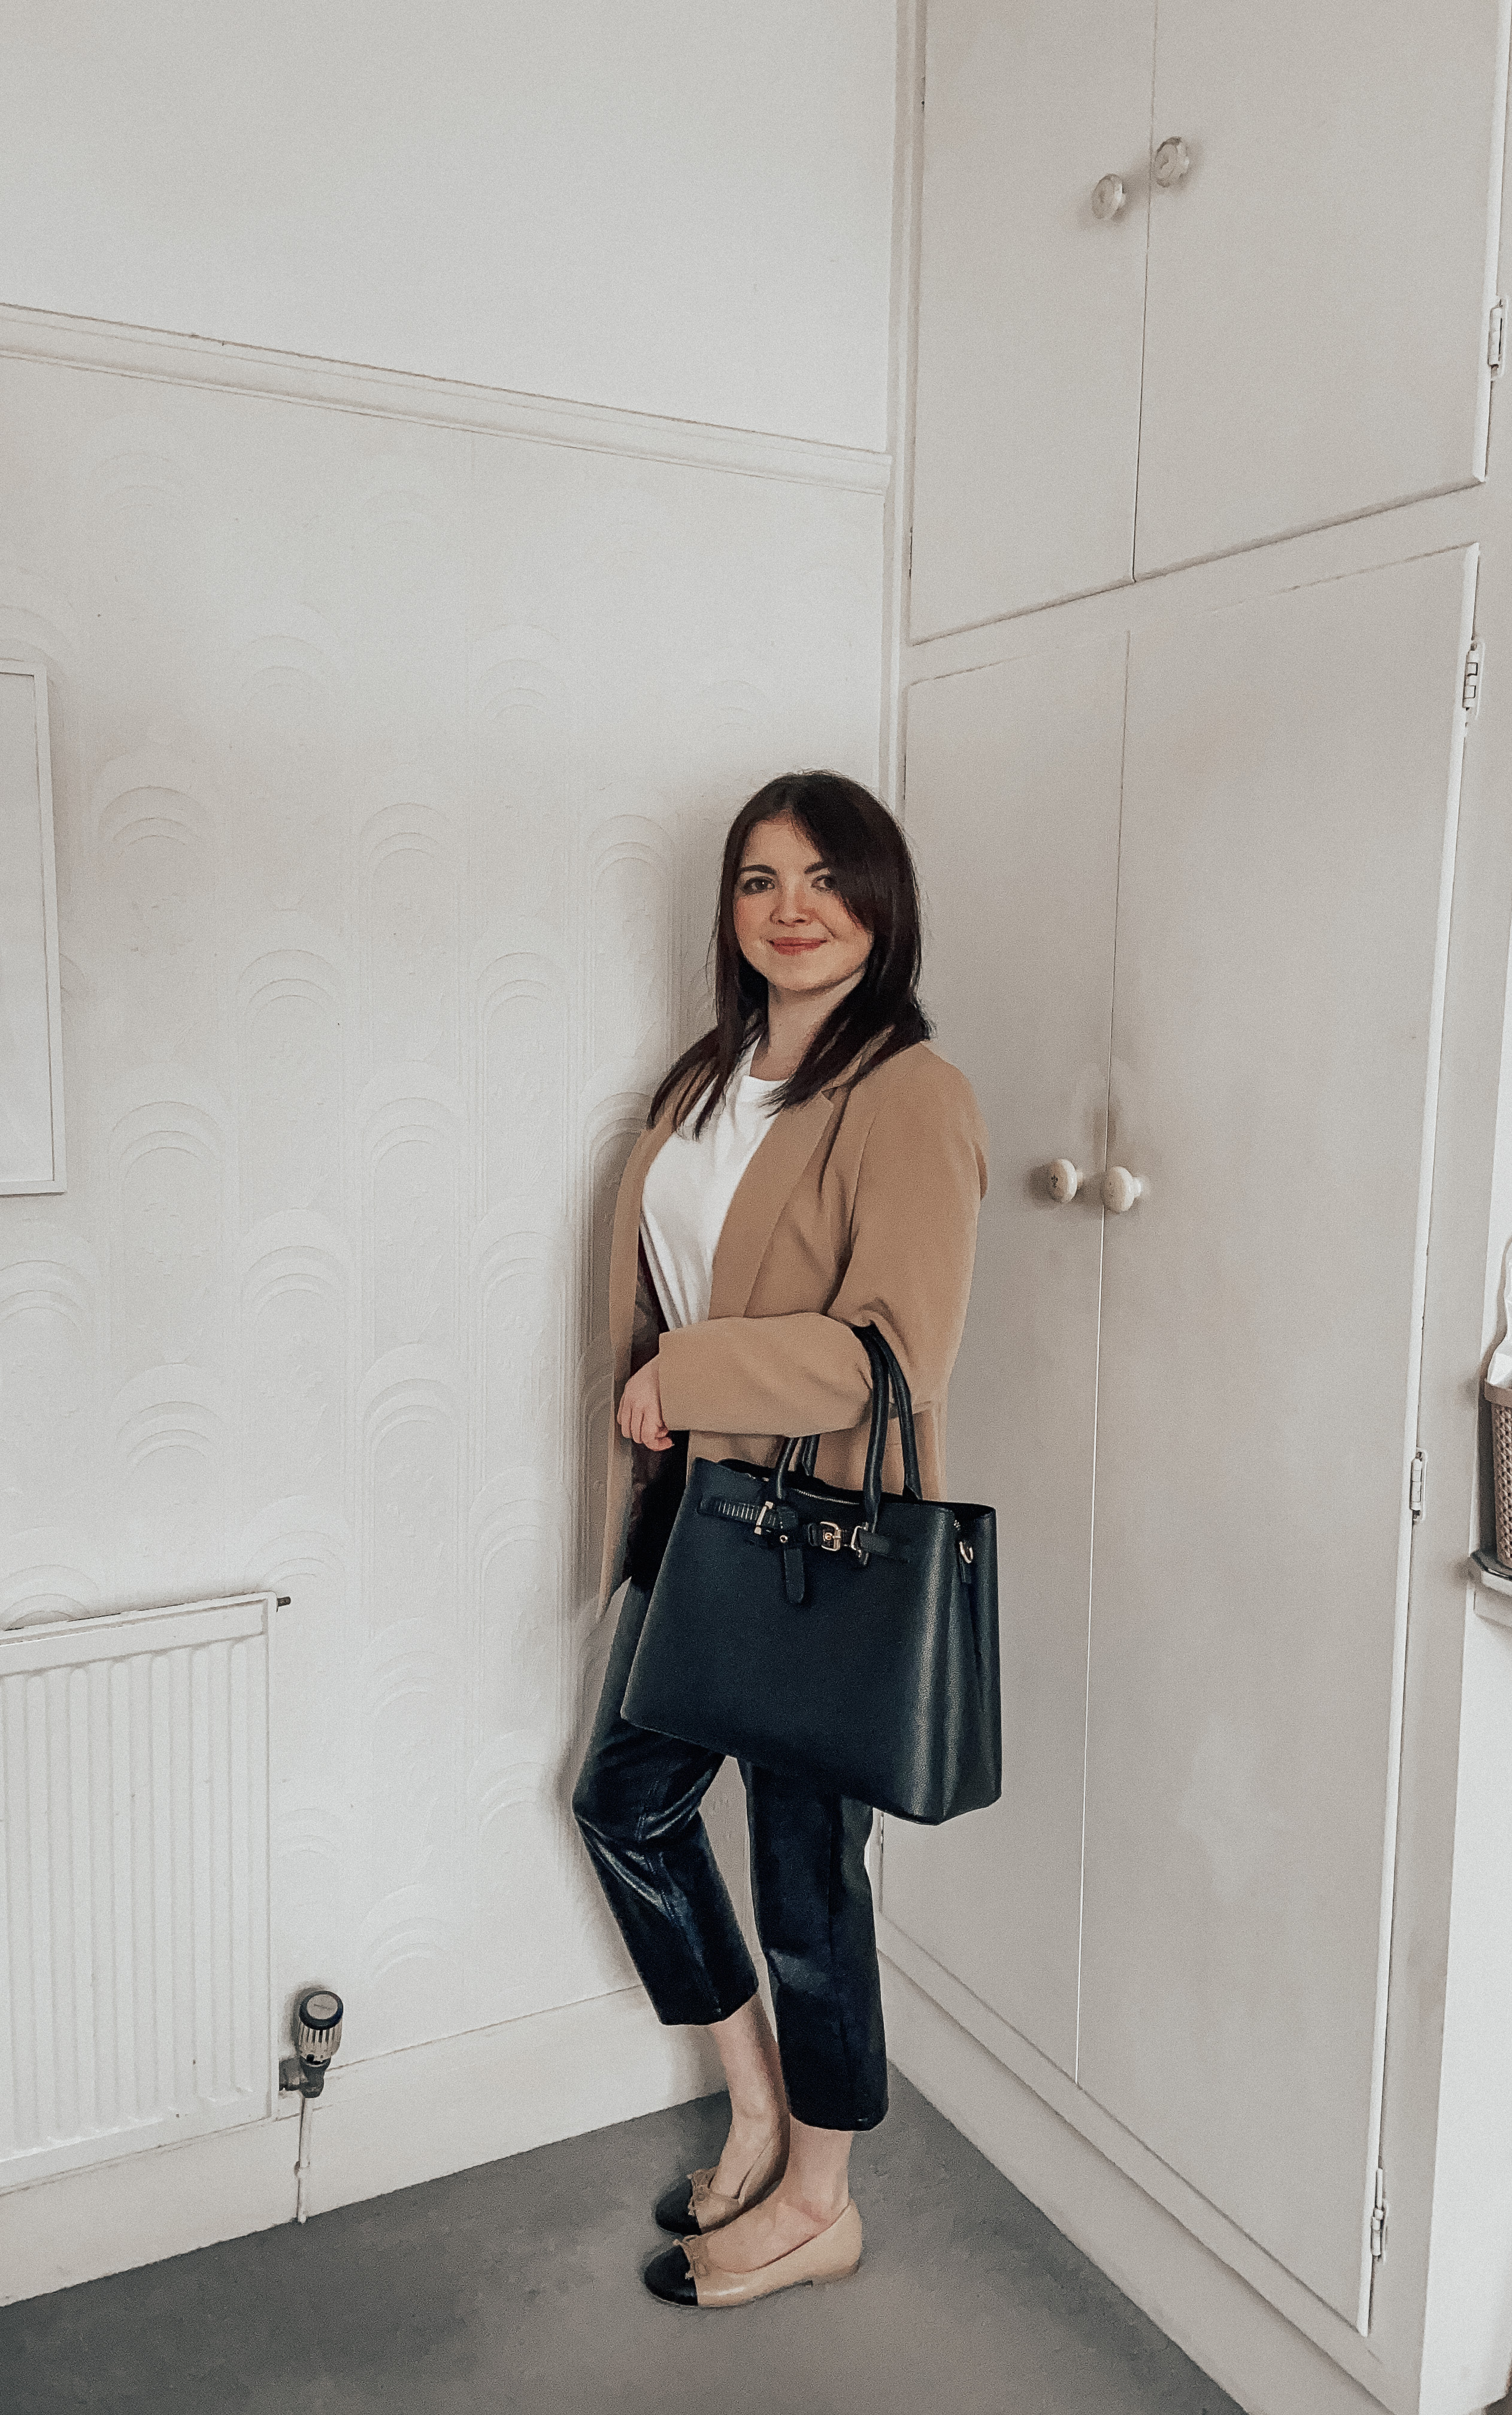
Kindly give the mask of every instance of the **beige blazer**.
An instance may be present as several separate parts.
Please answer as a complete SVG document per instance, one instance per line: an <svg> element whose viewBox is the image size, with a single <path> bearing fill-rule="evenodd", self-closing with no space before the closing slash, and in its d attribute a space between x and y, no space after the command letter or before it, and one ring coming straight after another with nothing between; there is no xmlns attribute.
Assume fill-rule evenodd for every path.
<svg viewBox="0 0 1512 2415"><path fill-rule="evenodd" d="M966 1319L980 1206L987 1186L985 1129L967 1079L921 1042L845 1088L843 1084L774 1118L735 1192L715 1253L709 1321L666 1333L640 1268L639 1209L648 1169L675 1127L671 1104L636 1144L621 1182L614 1221L608 1299L615 1411L628 1376L659 1350L664 1417L669 1429L690 1432L689 1456L771 1463L784 1436L819 1432L818 1476L851 1489L861 1485L872 1400L869 1360L852 1327L875 1321L897 1352L913 1397L925 1495L943 1497L946 1390ZM611 1427L601 1598L606 1603L621 1578L633 1503L658 1458L626 1441ZM889 1435L884 1487L903 1489L897 1428Z"/></svg>

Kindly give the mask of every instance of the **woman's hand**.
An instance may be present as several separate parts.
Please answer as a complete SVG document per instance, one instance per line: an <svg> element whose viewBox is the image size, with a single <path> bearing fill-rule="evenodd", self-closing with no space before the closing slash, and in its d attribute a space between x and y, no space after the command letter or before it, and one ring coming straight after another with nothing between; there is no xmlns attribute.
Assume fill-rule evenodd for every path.
<svg viewBox="0 0 1512 2415"><path fill-rule="evenodd" d="M629 1378L621 1394L618 1415L618 1425L623 1436L652 1451L662 1451L670 1448L672 1439L663 1418L658 1360L653 1358Z"/></svg>

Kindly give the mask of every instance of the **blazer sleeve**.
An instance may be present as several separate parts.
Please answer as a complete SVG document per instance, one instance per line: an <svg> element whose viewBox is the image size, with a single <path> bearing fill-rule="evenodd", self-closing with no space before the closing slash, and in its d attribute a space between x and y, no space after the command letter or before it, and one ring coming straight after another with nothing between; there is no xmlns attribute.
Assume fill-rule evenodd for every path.
<svg viewBox="0 0 1512 2415"><path fill-rule="evenodd" d="M987 1178L984 1129L970 1085L957 1070L933 1058L928 1073L900 1084L879 1103L862 1150L852 1206L850 1254L828 1311L717 1319L663 1335L659 1354L664 1418L675 1430L772 1435L844 1431L860 1423L871 1407L870 1361L853 1328L876 1322L897 1353L917 1407L942 1399L963 1332L973 1267L977 1221Z"/></svg>

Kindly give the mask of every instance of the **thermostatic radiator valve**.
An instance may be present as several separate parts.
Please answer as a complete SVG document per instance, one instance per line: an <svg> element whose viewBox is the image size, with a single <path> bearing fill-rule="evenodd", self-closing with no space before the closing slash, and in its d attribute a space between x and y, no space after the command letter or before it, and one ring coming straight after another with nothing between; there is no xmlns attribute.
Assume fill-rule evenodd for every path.
<svg viewBox="0 0 1512 2415"><path fill-rule="evenodd" d="M327 2068L340 2043L344 2010L341 1999L332 1990L318 1988L302 1996L297 2006L294 2028L295 2056L284 2059L280 2065L280 2086L283 2092L297 2091L307 2099L318 2096L322 2090Z"/></svg>

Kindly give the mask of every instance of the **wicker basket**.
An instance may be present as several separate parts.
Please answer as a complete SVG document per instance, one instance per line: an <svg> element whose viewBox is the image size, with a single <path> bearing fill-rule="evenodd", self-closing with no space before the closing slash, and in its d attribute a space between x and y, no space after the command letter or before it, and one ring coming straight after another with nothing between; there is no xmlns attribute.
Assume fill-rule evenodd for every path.
<svg viewBox="0 0 1512 2415"><path fill-rule="evenodd" d="M1483 1388L1490 1408L1494 1492L1496 1556L1505 1568L1512 1568L1512 1388L1494 1386L1488 1381Z"/></svg>

